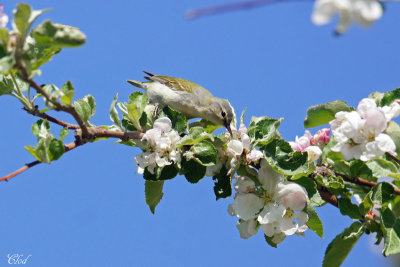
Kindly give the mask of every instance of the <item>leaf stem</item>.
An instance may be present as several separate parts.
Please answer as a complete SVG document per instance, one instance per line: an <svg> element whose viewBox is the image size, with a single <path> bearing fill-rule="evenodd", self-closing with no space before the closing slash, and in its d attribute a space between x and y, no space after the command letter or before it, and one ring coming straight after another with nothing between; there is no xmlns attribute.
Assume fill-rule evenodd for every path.
<svg viewBox="0 0 400 267"><path fill-rule="evenodd" d="M65 106L60 103L52 98L49 94L46 93L44 89L31 78L29 76L27 71L24 66L20 65L18 65L18 66L22 73L22 79L25 81L39 93L45 97L47 101L48 101L55 105L57 111L63 111L72 115L78 124L82 131L82 137L85 138L89 137L89 133L87 127L85 123L75 109L74 106Z"/></svg>

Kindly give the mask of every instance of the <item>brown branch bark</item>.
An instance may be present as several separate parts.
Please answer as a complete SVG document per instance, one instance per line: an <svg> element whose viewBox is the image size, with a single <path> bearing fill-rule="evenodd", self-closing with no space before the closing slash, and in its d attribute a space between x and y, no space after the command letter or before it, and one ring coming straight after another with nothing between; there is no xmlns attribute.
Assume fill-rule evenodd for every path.
<svg viewBox="0 0 400 267"><path fill-rule="evenodd" d="M25 81L33 88L39 93L45 97L47 101L51 102L56 108L55 110L59 111L63 111L72 115L77 123L78 123L82 131L82 135L84 138L88 137L89 133L87 127L85 123L75 109L74 106L65 106L58 102L53 100L50 95L47 94L40 85L36 83L33 79L30 78L25 68L21 64L19 67L22 73L22 79Z"/></svg>
<svg viewBox="0 0 400 267"><path fill-rule="evenodd" d="M34 116L36 116L42 118L59 125L65 128L69 129L76 130L80 128L79 125L73 124L66 122L62 121L51 116L45 113L41 113L37 108L35 110L31 111L25 107L23 109Z"/></svg>
<svg viewBox="0 0 400 267"><path fill-rule="evenodd" d="M12 178L25 171L32 167L33 167L41 163L43 163L38 160L34 161L24 165L24 166L17 170L7 175L0 178L0 181L7 181ZM64 145L65 151L64 153L69 151L81 145L75 141L74 142Z"/></svg>
<svg viewBox="0 0 400 267"><path fill-rule="evenodd" d="M90 133L89 135L94 138L99 137L118 138L125 141L132 139L141 139L145 133L137 132L128 132L112 131L103 129L99 127L90 127L88 129ZM19 169L5 176L0 177L0 181L7 181L12 178L33 167L41 163L41 162L37 160L32 162L25 165ZM64 153L69 151L79 146L86 144L87 143L76 140L76 141L70 143L65 145L65 151Z"/></svg>
<svg viewBox="0 0 400 267"><path fill-rule="evenodd" d="M338 200L336 196L330 192L325 188L319 185L318 184L317 189L322 199L336 207L338 207Z"/></svg>
<svg viewBox="0 0 400 267"><path fill-rule="evenodd" d="M239 2L212 6L204 8L189 10L185 16L189 19L193 19L212 15L230 12L243 10L255 8L263 6L270 4L281 2L288 2L301 1L299 0L255 0L251 1ZM302 0L305 1L313 1L311 0Z"/></svg>
<svg viewBox="0 0 400 267"><path fill-rule="evenodd" d="M399 164L400 164L400 159L388 152L384 153L389 157L395 161Z"/></svg>
<svg viewBox="0 0 400 267"><path fill-rule="evenodd" d="M345 181L360 185L366 186L371 188L377 185L378 183L372 181L357 177L351 178L345 175L337 173L334 174L337 176L338 176L342 177ZM400 195L400 189L392 185L394 190L394 192L396 195Z"/></svg>

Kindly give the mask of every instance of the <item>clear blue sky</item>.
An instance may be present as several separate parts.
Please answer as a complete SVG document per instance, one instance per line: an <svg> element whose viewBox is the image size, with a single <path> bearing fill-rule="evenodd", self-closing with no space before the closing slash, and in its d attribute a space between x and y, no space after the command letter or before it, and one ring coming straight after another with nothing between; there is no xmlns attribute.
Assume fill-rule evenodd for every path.
<svg viewBox="0 0 400 267"><path fill-rule="evenodd" d="M215 16L187 22L183 16L186 9L226 2L206 0L200 1L68 1L33 0L28 3L39 9L51 7L53 11L42 16L56 22L78 26L87 36L87 44L77 49L66 49L43 68L43 75L37 80L42 83L54 83L60 86L69 79L73 82L78 98L90 93L97 99L97 114L92 121L97 125L110 124L108 109L116 91L124 101L133 89L125 79L141 79L143 69L155 73L185 78L201 84L218 96L228 98L238 113L247 106L246 123L253 116L285 117L280 130L284 138L290 140L304 133L303 122L307 107L315 104L342 99L353 105L374 90L392 90L399 86L400 68L400 4L389 3L384 17L367 30L354 26L342 37L333 36L334 22L322 28L311 24L312 3L305 2L276 4L253 10ZM237 220L229 215L226 210L232 199L215 201L212 178L205 178L197 185L189 184L182 176L166 182L163 199L153 216L144 201L144 179L136 174L133 159L139 150L115 144L112 139L76 149L50 165L39 165L7 183L0 183L0 266L6 266L8 253L32 254L28 266L299 266L317 266L321 264L326 247L335 236L352 223L349 218L341 216L338 210L329 206L318 209L325 231L325 238L321 239L308 230L304 238L289 236L277 249L267 246L261 232L248 240L241 240L235 226ZM33 160L22 146L35 143L35 138L30 132L31 125L36 119L22 111L16 99L0 97L1 152L0 175L6 174ZM369 236L364 236L345 262L343 266L380 266L388 263L387 258L371 253ZM3 2L9 15L18 1ZM52 126L56 135L61 129L57 126Z"/></svg>

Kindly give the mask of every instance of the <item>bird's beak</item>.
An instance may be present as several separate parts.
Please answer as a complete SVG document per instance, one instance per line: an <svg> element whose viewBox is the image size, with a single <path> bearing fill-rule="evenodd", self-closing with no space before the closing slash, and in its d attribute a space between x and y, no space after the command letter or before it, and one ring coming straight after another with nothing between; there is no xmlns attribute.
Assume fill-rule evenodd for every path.
<svg viewBox="0 0 400 267"><path fill-rule="evenodd" d="M233 136L232 131L230 125L230 124L225 118L224 121L224 125L230 134L232 138Z"/></svg>

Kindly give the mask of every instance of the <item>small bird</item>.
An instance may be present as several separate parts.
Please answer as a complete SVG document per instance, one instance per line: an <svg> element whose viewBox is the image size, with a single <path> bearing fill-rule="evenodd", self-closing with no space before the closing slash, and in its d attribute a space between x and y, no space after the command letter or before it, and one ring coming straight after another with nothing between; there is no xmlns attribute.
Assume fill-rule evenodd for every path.
<svg viewBox="0 0 400 267"><path fill-rule="evenodd" d="M143 82L131 80L127 80L127 82L146 91L150 103L158 104L162 108L167 105L171 108L180 112L188 118L202 118L211 122L216 125L224 125L232 136L232 133L230 125L234 115L234 111L228 100L219 98L214 96L205 88L193 82L183 79L160 75L155 75L151 73L144 71L143 72L149 76L143 77L149 82Z"/></svg>

